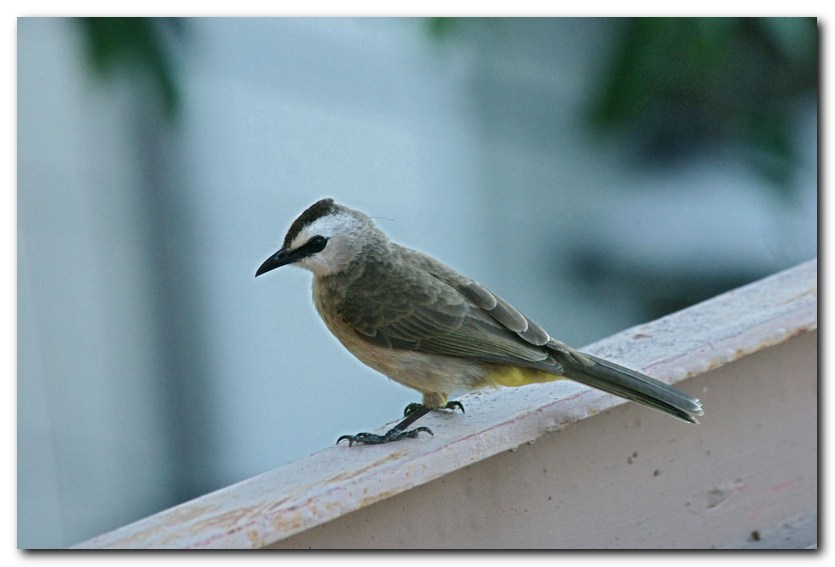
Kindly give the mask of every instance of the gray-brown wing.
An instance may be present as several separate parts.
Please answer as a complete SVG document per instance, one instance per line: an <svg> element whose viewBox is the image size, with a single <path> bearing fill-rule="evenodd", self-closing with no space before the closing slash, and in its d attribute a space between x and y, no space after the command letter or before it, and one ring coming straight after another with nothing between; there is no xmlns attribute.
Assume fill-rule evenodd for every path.
<svg viewBox="0 0 835 567"><path fill-rule="evenodd" d="M381 265L369 265L364 273L346 289L346 298L340 307L340 316L358 332L380 346L462 357L485 362L497 362L551 368L554 359L544 346L550 339L545 332L504 301L440 263L418 253L406 250L414 256L396 270L387 270Z"/></svg>
<svg viewBox="0 0 835 567"><path fill-rule="evenodd" d="M407 249L395 249L407 260L393 269L382 262L367 262L361 275L339 288L345 293L337 308L343 319L370 341L383 347L455 356L476 361L502 363L545 370L661 411L688 422L697 423L696 417L703 413L699 400L649 376L575 350L552 338L541 328L501 298L475 282L461 276L436 260Z"/></svg>

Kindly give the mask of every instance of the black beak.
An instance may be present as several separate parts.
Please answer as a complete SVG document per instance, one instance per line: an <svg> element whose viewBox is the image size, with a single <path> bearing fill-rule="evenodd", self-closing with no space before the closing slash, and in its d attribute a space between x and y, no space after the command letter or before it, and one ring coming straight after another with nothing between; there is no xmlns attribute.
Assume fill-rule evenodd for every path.
<svg viewBox="0 0 835 567"><path fill-rule="evenodd" d="M300 256L292 253L288 253L283 247L276 252L276 253L265 260L255 273L255 277L285 265L290 264L300 259Z"/></svg>

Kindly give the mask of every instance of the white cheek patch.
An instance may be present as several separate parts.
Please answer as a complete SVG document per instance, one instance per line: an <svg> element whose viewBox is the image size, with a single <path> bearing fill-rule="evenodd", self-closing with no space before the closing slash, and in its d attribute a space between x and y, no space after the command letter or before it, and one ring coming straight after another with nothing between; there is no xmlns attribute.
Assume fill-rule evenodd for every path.
<svg viewBox="0 0 835 567"><path fill-rule="evenodd" d="M323 250L298 261L298 265L307 269L318 275L327 275L345 268L354 257L354 235L360 228L357 219L349 215L341 214L322 217L303 228L290 244L290 250L294 250L303 245L316 235L327 238L328 242Z"/></svg>
<svg viewBox="0 0 835 567"><path fill-rule="evenodd" d="M318 275L326 275L332 272L337 266L334 265L331 258L321 253L308 257L304 258L297 263L298 266L306 269Z"/></svg>

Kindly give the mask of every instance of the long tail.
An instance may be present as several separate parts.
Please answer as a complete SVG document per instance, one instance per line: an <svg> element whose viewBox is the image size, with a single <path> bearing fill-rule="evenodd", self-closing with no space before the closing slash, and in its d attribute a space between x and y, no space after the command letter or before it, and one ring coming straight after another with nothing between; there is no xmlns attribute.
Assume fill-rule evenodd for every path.
<svg viewBox="0 0 835 567"><path fill-rule="evenodd" d="M671 386L640 373L591 355L574 351L573 356L564 357L566 377L584 384L661 411L689 423L699 423L695 417L703 415L702 405L699 400Z"/></svg>

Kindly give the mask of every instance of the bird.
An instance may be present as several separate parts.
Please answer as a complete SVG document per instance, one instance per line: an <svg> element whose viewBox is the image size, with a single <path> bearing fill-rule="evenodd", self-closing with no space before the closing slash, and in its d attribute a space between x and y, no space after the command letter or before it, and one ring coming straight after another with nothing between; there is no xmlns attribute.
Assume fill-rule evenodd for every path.
<svg viewBox="0 0 835 567"><path fill-rule="evenodd" d="M516 387L562 379L572 380L660 411L688 423L699 423L695 417L704 415L700 400L650 376L572 348L549 335L544 329L497 294L428 255L392 242L367 214L325 198L309 206L291 223L280 248L256 269L255 278L286 265L296 265L313 273L312 292L314 305L329 331L360 361L394 381L422 393L422 402L407 405L402 420L383 434L365 432L340 436L336 441L372 445L418 437L420 432L435 435L427 426L407 428L434 409L465 410L461 402L448 399L453 395L488 387Z"/></svg>

